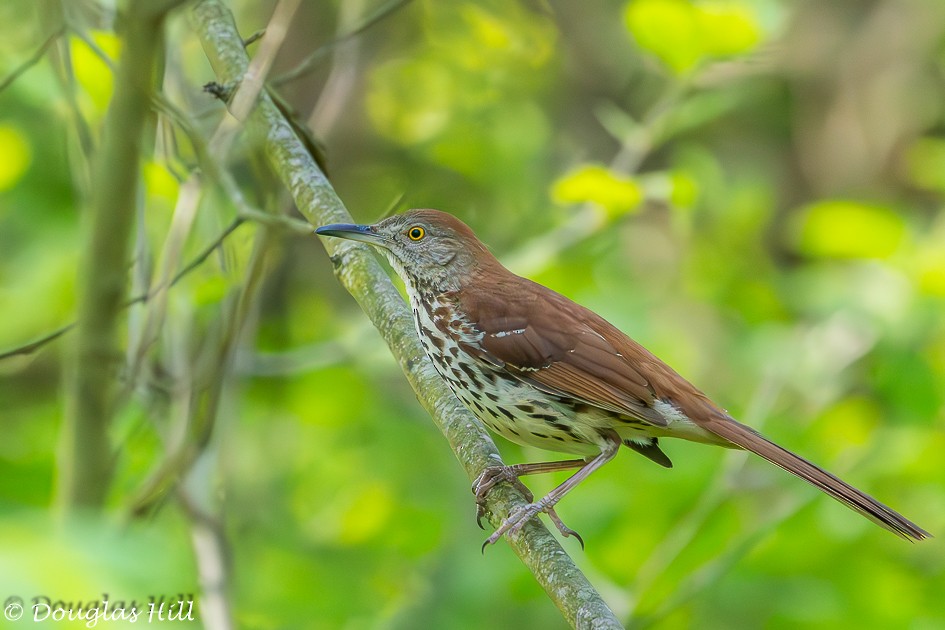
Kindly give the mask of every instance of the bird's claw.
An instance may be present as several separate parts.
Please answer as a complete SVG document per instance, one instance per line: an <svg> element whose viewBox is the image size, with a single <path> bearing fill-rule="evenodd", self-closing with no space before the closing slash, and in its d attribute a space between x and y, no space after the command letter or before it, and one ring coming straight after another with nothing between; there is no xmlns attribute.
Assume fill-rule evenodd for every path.
<svg viewBox="0 0 945 630"><path fill-rule="evenodd" d="M509 532L516 533L522 529L527 521L543 512L547 514L563 537L575 537L584 550L584 539L576 532L564 524L552 505L545 505L544 500L534 502L534 495L521 481L513 468L508 466L493 466L485 469L472 484L472 491L475 496L477 508L476 521L480 529L484 529L481 519L487 513L486 498L494 486L503 481L511 483L520 491L529 503L514 509L498 528L483 544L481 549L483 553L487 545L493 545L505 534Z"/></svg>
<svg viewBox="0 0 945 630"><path fill-rule="evenodd" d="M477 507L476 518L477 524L481 529L485 529L481 521L482 517L487 513L486 498L494 486L503 481L509 482L520 491L528 502L533 502L534 496L530 491L520 480L511 466L492 466L483 470L473 483L471 489L475 497Z"/></svg>
<svg viewBox="0 0 945 630"><path fill-rule="evenodd" d="M476 498L477 504L483 505L486 497L493 487L502 481L517 482L521 485L515 472L508 466L491 466L484 469L472 484L472 491Z"/></svg>
<svg viewBox="0 0 945 630"><path fill-rule="evenodd" d="M547 508L545 511L548 515L559 531L564 537L572 537L576 538L580 545L583 552L585 549L585 545L582 537L575 531L564 524L553 508Z"/></svg>
<svg viewBox="0 0 945 630"><path fill-rule="evenodd" d="M520 531L528 521L543 512L547 514L563 537L575 537L584 551L585 546L583 539L577 532L565 525L552 506L545 506L542 501L533 503L515 508L503 522L483 544L481 549L483 553L487 546L495 544L504 535L508 533L514 534Z"/></svg>
<svg viewBox="0 0 945 630"><path fill-rule="evenodd" d="M501 537L507 533L514 534L521 530L525 523L541 511L540 507L534 503L515 508L503 522L483 544L482 551L484 552L486 546L495 544Z"/></svg>

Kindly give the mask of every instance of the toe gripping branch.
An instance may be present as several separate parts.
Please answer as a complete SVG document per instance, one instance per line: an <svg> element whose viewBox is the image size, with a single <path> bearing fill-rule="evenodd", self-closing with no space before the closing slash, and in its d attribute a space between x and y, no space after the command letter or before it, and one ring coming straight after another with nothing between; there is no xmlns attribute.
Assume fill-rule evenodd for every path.
<svg viewBox="0 0 945 630"><path fill-rule="evenodd" d="M492 488L502 481L512 484L525 498L529 504L515 509L482 545L482 552L488 545L495 544L507 531L518 532L528 520L542 512L546 513L564 537L575 537L584 550L584 539L575 531L565 525L554 509L557 500L550 494L536 502L533 494L524 484L519 477L524 475L549 472L574 468L583 468L588 462L584 459L555 462L546 462L530 464L519 464L511 466L494 466L486 468L477 478L472 485L472 491L475 496L477 508L476 520L479 527L484 529L481 519L488 512L487 497Z"/></svg>
<svg viewBox="0 0 945 630"><path fill-rule="evenodd" d="M486 510L485 499L493 487L501 481L508 481L524 495L529 504L515 508L489 538L483 543L483 552L487 545L494 544L507 532L517 533L528 520L543 512L547 514L563 536L576 538L584 549L583 539L573 530L565 526L554 510L554 506L569 492L596 470L611 460L616 454L621 444L620 437L613 433L608 435L602 435L601 451L598 455L585 459L519 464L511 466L496 466L485 469L474 482L472 489L476 497L477 507L477 522L482 528L481 519ZM577 468L575 473L536 503L533 495L518 478L523 475L549 472Z"/></svg>

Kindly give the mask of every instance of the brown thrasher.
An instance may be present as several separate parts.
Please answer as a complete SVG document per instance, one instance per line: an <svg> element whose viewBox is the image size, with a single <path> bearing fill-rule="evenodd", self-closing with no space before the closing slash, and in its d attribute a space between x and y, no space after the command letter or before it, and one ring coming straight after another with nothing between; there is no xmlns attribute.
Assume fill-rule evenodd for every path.
<svg viewBox="0 0 945 630"><path fill-rule="evenodd" d="M673 465L657 444L660 437L672 437L750 451L805 480L874 522L907 540L921 540L931 535L898 513L817 466L770 441L733 418L662 361L598 315L551 290L506 270L465 224L449 214L434 210L413 210L372 225L335 224L317 228L316 234L362 241L381 249L405 283L421 344L435 368L461 402L491 430L514 442L585 456L581 459L486 468L473 485L481 515L487 493L498 481L511 481L524 492L531 504L513 511L485 543L495 543L505 532L518 530L531 518L545 511L565 536L576 535L558 517L553 508L564 495L614 457L622 444L667 468ZM577 472L537 502L519 480L519 476L579 467Z"/></svg>

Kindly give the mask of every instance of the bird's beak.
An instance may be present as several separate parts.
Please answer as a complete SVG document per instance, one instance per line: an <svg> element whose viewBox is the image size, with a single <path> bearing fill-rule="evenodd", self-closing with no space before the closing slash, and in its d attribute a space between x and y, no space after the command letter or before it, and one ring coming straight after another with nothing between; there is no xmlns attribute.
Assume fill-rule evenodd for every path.
<svg viewBox="0 0 945 630"><path fill-rule="evenodd" d="M369 225L345 224L331 224L316 228L315 233L322 236L330 236L359 241L378 246L386 246L386 239L381 235L374 231L373 227Z"/></svg>

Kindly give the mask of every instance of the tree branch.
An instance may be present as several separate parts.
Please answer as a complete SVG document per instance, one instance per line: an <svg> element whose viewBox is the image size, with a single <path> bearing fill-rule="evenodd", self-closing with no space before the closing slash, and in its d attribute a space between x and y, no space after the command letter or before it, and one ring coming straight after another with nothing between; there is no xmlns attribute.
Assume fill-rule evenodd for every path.
<svg viewBox="0 0 945 630"><path fill-rule="evenodd" d="M155 10L156 4L135 2L129 5L123 29L124 53L116 75L115 93L104 122L102 144L94 159L92 201L85 223L86 238L79 269L78 288L78 322L74 353L69 357L67 375L67 404L60 445L62 456L57 490L59 503L68 511L101 507L107 494L112 472L113 458L108 431L115 408L115 373L121 361L117 336L118 322L125 298L130 237L134 216L143 133L149 116L156 56L161 49L163 14ZM159 6L169 8L175 3L164 0Z"/></svg>
<svg viewBox="0 0 945 630"><path fill-rule="evenodd" d="M340 281L356 299L384 338L421 402L445 436L470 478L475 478L484 468L501 462L493 443L479 422L463 408L435 372L424 354L414 331L410 314L401 296L367 247L349 241L325 242ZM250 119L263 137L267 156L271 166L289 189L301 213L313 224L350 222L351 218L324 175L267 94L263 91ZM532 572L571 625L581 628L621 628L620 624L599 595L545 527L533 519L518 533L507 537L510 546ZM247 69L248 61L241 39L228 9L218 0L203 0L192 10L193 23L221 84L238 83ZM524 504L524 498L509 486L500 484L489 496L490 521L496 526L515 507Z"/></svg>

